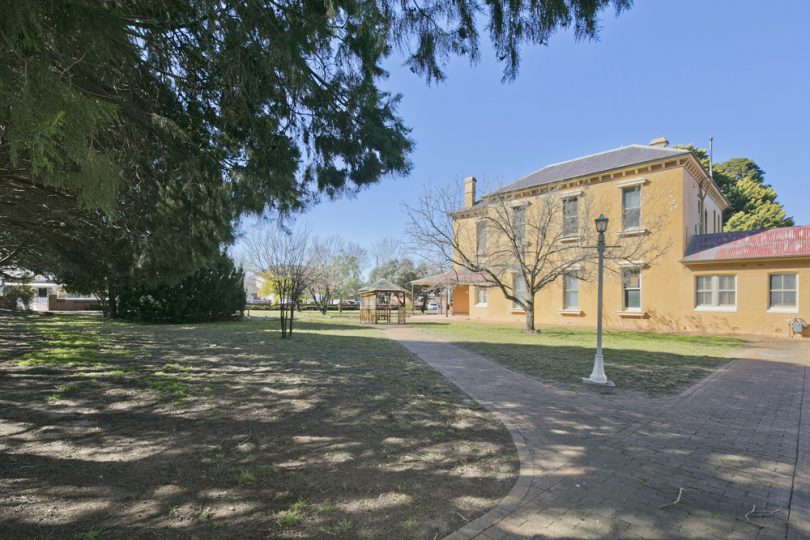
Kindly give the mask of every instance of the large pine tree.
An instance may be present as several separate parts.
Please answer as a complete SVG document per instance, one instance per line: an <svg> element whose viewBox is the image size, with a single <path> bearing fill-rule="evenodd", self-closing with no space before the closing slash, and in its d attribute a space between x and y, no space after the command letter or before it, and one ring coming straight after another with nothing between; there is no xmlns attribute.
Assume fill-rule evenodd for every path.
<svg viewBox="0 0 810 540"><path fill-rule="evenodd" d="M245 213L296 211L325 194L333 197L409 170L410 132L396 112L399 97L381 90L382 61L398 49L409 68L431 81L444 78L443 66L451 55L479 57L479 28L486 27L507 79L516 76L523 43L545 44L557 29L571 26L579 38L596 37L600 12L610 4L619 11L630 6L631 0L501 0L481 5L474 0L405 2L397 0L260 0L0 1L0 267L22 265L41 271L57 272L72 285L113 295L119 283L166 283L179 281L217 255L220 246L231 241L235 222Z"/></svg>
<svg viewBox="0 0 810 540"><path fill-rule="evenodd" d="M729 202L729 206L724 212L724 231L734 231L767 229L794 225L794 219L787 215L781 203L777 201L777 194L773 187L765 182L765 172L750 158L733 158L713 165L713 177L721 192ZM691 150L702 164L705 170L709 171L709 159L707 150L689 145L677 145L676 147Z"/></svg>

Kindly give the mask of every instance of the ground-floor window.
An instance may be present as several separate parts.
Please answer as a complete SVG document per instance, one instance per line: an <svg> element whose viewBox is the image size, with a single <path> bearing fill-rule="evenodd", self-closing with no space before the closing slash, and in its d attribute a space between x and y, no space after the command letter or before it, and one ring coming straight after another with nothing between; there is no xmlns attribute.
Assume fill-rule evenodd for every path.
<svg viewBox="0 0 810 540"><path fill-rule="evenodd" d="M476 305L487 305L487 300L488 288L480 286L476 287Z"/></svg>
<svg viewBox="0 0 810 540"><path fill-rule="evenodd" d="M793 273L785 273L783 274L773 274L769 275L769 308L784 309L798 308L797 297L798 283L797 274Z"/></svg>
<svg viewBox="0 0 810 540"><path fill-rule="evenodd" d="M574 273L565 273L563 279L563 309L568 310L579 309L578 294L578 288L579 280Z"/></svg>
<svg viewBox="0 0 810 540"><path fill-rule="evenodd" d="M731 309L736 306L736 277L733 275L708 275L708 276L696 276L696 299L695 303L697 308L716 308Z"/></svg>
<svg viewBox="0 0 810 540"><path fill-rule="evenodd" d="M520 273L515 273L513 276L513 296L522 300L526 300L529 296L528 287L527 283L524 277ZM517 302L513 300L513 309L517 310L524 308Z"/></svg>
<svg viewBox="0 0 810 540"><path fill-rule="evenodd" d="M640 269L627 269L622 272L623 298L623 308L627 311L641 311L641 274Z"/></svg>

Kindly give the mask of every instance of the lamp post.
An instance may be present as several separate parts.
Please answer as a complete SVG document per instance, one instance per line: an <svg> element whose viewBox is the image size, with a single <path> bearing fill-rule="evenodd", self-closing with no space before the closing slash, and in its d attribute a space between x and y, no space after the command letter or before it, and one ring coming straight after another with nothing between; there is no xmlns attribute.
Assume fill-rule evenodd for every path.
<svg viewBox="0 0 810 540"><path fill-rule="evenodd" d="M590 377L581 379L586 383L607 386L615 386L613 382L608 380L605 373L602 350L602 323L603 301L603 273L605 245L605 239L604 234L607 228L608 220L602 213L595 221L595 225L598 233L597 247L598 257L597 322L597 349L595 354L593 371Z"/></svg>

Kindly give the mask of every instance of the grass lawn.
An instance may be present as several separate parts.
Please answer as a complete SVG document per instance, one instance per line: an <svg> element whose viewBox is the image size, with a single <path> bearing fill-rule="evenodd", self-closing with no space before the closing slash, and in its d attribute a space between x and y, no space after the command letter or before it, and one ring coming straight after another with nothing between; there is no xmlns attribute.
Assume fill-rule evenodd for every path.
<svg viewBox="0 0 810 540"><path fill-rule="evenodd" d="M85 316L0 316L0 537L95 538L256 538L439 538L493 507L511 488L519 466L510 436L498 422L435 372L376 329L359 326L352 317L304 316L291 340L280 340L276 321L261 319L230 323L189 325L154 325L115 323Z"/></svg>
<svg viewBox="0 0 810 540"><path fill-rule="evenodd" d="M608 331L603 335L603 351L608 377L615 382L619 389L642 392L651 395L663 395L677 393L706 376L719 366L728 361L727 355L746 342L741 339L724 337ZM539 334L527 334L517 325L464 322L416 322L416 327L439 334L455 344L484 355L509 367L535 377L547 383L567 387L579 386L582 377L588 377L592 370L595 348L595 331L569 328L542 328Z"/></svg>

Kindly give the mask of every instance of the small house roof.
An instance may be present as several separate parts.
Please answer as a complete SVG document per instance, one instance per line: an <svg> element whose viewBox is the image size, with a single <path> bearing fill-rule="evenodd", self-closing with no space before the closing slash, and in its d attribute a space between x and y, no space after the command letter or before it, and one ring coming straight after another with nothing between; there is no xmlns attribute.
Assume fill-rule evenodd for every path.
<svg viewBox="0 0 810 540"><path fill-rule="evenodd" d="M407 292L404 288L400 287L386 279L380 278L374 282L359 289L360 292Z"/></svg>
<svg viewBox="0 0 810 540"><path fill-rule="evenodd" d="M797 226L764 230L726 232L720 233L697 235L692 237L682 261L686 263L724 261L728 260L797 257L810 257L810 226Z"/></svg>

